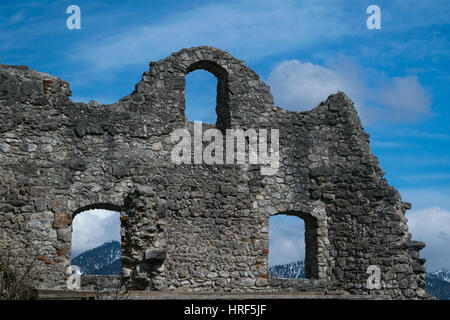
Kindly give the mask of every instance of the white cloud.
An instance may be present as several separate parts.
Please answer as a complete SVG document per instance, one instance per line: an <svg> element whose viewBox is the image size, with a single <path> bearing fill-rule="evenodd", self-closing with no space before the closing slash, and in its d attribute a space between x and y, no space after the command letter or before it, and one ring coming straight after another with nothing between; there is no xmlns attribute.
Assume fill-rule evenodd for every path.
<svg viewBox="0 0 450 320"><path fill-rule="evenodd" d="M292 216L281 215L271 216L269 222L269 265L275 265L284 264L298 260L303 260L305 255L304 228L304 223L302 219Z"/></svg>
<svg viewBox="0 0 450 320"><path fill-rule="evenodd" d="M309 62L301 62L297 60L284 61L274 68L267 79L274 96L275 103L290 110L298 111L309 110L338 91L343 91L355 102L355 106L359 112L364 124L370 124L376 121L393 121L398 122L413 121L424 115L430 114L431 99L429 94L421 85L417 77L413 76L387 78L381 72L365 70L347 58L341 57L324 66L316 65ZM375 84L370 84L369 73L371 77L375 74L379 81Z"/></svg>
<svg viewBox="0 0 450 320"><path fill-rule="evenodd" d="M297 60L289 60L281 63L269 74L268 81L277 104L292 110L310 110L330 95L340 90L345 92L350 96L355 96L359 90L365 90L360 85L357 76L359 72L354 65L346 61L345 65L352 68L345 70L341 68L328 68L307 62L303 63Z"/></svg>
<svg viewBox="0 0 450 320"><path fill-rule="evenodd" d="M389 85L380 90L380 99L384 106L385 105L394 108L405 108L414 112L426 113L430 104L430 99L429 95L419 82L417 76L411 76L403 78L399 77L394 77Z"/></svg>
<svg viewBox="0 0 450 320"><path fill-rule="evenodd" d="M372 101L382 107L367 110L367 115L376 120L386 118L392 121L401 122L407 122L414 121L420 118L431 114L431 96L420 83L417 76L407 76L405 77L394 77L384 82L380 88L376 88L375 93L372 98Z"/></svg>
<svg viewBox="0 0 450 320"><path fill-rule="evenodd" d="M421 256L427 258L426 266L428 272L436 271L444 267L450 267L450 211L436 207L429 207L424 209L408 212L407 214L409 230L413 236L413 240L425 241L426 247L420 252Z"/></svg>
<svg viewBox="0 0 450 320"><path fill-rule="evenodd" d="M90 210L82 212L75 216L72 227L73 228L72 239L72 257L75 257L79 254L89 249L91 249L111 240L115 240L120 242L120 214L117 212L97 209L95 210Z"/></svg>

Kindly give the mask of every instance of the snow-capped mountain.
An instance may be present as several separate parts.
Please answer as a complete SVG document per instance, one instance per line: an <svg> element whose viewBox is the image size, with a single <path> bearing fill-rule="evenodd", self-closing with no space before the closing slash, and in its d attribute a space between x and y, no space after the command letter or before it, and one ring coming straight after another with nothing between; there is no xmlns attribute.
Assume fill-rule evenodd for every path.
<svg viewBox="0 0 450 320"><path fill-rule="evenodd" d="M120 274L121 264L121 244L117 241L110 241L106 242L100 246L89 250L82 253L72 259L71 264L80 267L80 271L85 274L109 275Z"/></svg>
<svg viewBox="0 0 450 320"><path fill-rule="evenodd" d="M302 260L300 261L295 261L287 264L281 265L277 265L269 267L269 274L271 278L305 278L305 273L304 268L305 270L304 261Z"/></svg>
<svg viewBox="0 0 450 320"><path fill-rule="evenodd" d="M425 279L426 285L425 290L431 295L441 300L450 300L450 271L444 268L444 269L434 272L428 273ZM304 261L295 261L290 263L282 265L278 265L269 267L269 274L271 278L305 278L304 267Z"/></svg>
<svg viewBox="0 0 450 320"><path fill-rule="evenodd" d="M428 276L434 277L450 283L450 271L446 268L444 268L440 270L435 272L428 273Z"/></svg>
<svg viewBox="0 0 450 320"><path fill-rule="evenodd" d="M425 279L426 285L426 291L430 294L441 300L450 300L450 271L444 267L443 269L432 273L428 273Z"/></svg>

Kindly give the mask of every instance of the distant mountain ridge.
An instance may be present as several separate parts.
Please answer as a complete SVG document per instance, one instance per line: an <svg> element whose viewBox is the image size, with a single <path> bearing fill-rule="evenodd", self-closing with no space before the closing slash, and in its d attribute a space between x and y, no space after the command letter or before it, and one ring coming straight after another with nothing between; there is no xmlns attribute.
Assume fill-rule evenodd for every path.
<svg viewBox="0 0 450 320"><path fill-rule="evenodd" d="M426 280L425 278L426 284L426 290L427 292L440 300L450 300L450 271L444 267L443 269L432 273L427 273Z"/></svg>
<svg viewBox="0 0 450 320"><path fill-rule="evenodd" d="M425 290L431 295L435 297L440 300L450 300L450 271L444 267L443 269L432 273L428 273L425 279L426 285ZM304 267L304 261L295 261L290 263L282 265L277 265L269 267L269 274L270 278L305 278Z"/></svg>
<svg viewBox="0 0 450 320"><path fill-rule="evenodd" d="M82 273L86 274L107 275L120 275L121 265L121 244L117 241L109 241L96 248L86 251L80 254L72 260L72 265L77 265ZM443 269L432 273L428 273L425 279L426 285L425 290L431 295L441 300L450 300L450 271L444 267ZM305 267L303 259L286 264L271 266L269 268L269 274L270 278L305 278Z"/></svg>
<svg viewBox="0 0 450 320"><path fill-rule="evenodd" d="M80 267L80 271L84 274L107 275L119 275L121 268L121 244L117 241L108 241L97 247L84 252L72 259L71 264Z"/></svg>
<svg viewBox="0 0 450 320"><path fill-rule="evenodd" d="M440 279L447 282L450 282L450 270L446 269L448 268L444 268L442 269L434 272L428 273L428 275L439 278Z"/></svg>
<svg viewBox="0 0 450 320"><path fill-rule="evenodd" d="M269 267L269 274L270 278L305 278L305 269L304 262L303 260L299 260L290 263L281 265L277 265Z"/></svg>

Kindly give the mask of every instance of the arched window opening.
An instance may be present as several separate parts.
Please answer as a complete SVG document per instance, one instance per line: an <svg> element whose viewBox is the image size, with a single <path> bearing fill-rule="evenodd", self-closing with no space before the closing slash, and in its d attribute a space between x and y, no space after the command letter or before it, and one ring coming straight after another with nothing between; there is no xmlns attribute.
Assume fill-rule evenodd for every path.
<svg viewBox="0 0 450 320"><path fill-rule="evenodd" d="M89 209L74 214L72 225L72 252L71 265L76 266L71 269L79 269L84 274L107 275L119 275L121 268L121 242L120 227L120 212L103 209Z"/></svg>
<svg viewBox="0 0 450 320"><path fill-rule="evenodd" d="M220 66L212 62L206 61L201 61L191 65L187 70L185 81L185 106L186 117L188 121L200 121L204 123L214 124L219 129L223 131L227 128L230 128L230 121L229 100L228 79L227 72Z"/></svg>
<svg viewBox="0 0 450 320"><path fill-rule="evenodd" d="M311 217L304 217L300 215L284 214L279 214L269 218L269 274L270 278L317 278L318 274L317 251L317 223L315 219Z"/></svg>

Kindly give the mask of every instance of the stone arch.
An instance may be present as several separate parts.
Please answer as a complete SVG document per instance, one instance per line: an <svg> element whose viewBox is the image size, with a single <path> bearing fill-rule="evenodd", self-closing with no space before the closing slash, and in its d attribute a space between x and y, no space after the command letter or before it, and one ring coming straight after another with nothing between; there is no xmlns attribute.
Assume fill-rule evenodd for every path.
<svg viewBox="0 0 450 320"><path fill-rule="evenodd" d="M90 204L75 210L72 214L72 221L75 217L75 216L82 212L95 209L102 209L112 211L122 212L122 207L114 204L108 203L96 203L94 204Z"/></svg>
<svg viewBox="0 0 450 320"><path fill-rule="evenodd" d="M270 215L271 216L282 214L299 217L301 219L305 222L305 268L306 278L324 280L329 279L330 273L329 262L327 259L329 255L328 225L326 212L325 208L318 203L313 203L313 207L308 207L303 205L295 206L285 211L276 212Z"/></svg>
<svg viewBox="0 0 450 320"><path fill-rule="evenodd" d="M265 226L268 226L269 217L280 214L295 216L301 218L305 223L305 229L308 229L308 244L305 243L305 247L308 247L308 253L305 252L305 260L308 260L306 268L308 271L305 279L292 279L300 289L312 285L315 289L317 284L324 286L331 284L333 263L331 256L333 251L333 247L330 243L329 236L329 222L331 219L327 210L326 204L321 200L312 199L309 193L307 184L296 183L294 179L300 179L307 181L306 171L295 171L298 167L285 165L291 163L291 159L287 158L281 158L277 176L267 176L263 178L264 186L253 205L256 210L255 214L263 217ZM271 285L276 284L278 281L269 281Z"/></svg>
<svg viewBox="0 0 450 320"><path fill-rule="evenodd" d="M318 264L318 225L317 218L312 215L306 214L302 212L296 211L288 211L286 212L282 212L272 215L270 217L281 215L294 216L300 219L304 222L305 232L305 256L304 260L305 264L305 278L310 279L317 279L319 275L318 272L319 271Z"/></svg>
<svg viewBox="0 0 450 320"><path fill-rule="evenodd" d="M273 114L273 100L269 86L264 83L255 72L242 61L235 58L223 50L206 46L201 46L181 50L160 61L151 62L149 72L144 73L142 81L136 85L135 94L147 94L149 99L156 105L165 106L156 110L152 108L153 117L157 116L166 126L177 129L187 124L185 110L185 76L194 70L203 69L210 72L218 78L218 102L216 110L218 116L216 126L220 130L238 127L245 128L267 127L269 123L268 119L260 116L265 113ZM166 110L170 110L168 115Z"/></svg>
<svg viewBox="0 0 450 320"><path fill-rule="evenodd" d="M70 254L69 256L70 260L73 258L72 255L72 246L73 222L74 218L79 214L86 211L97 209L102 209L111 211L115 211L119 213L119 217L121 226L121 230L123 228L123 224L122 224L124 212L123 207L115 204L104 202L98 202L100 203L95 203L84 206L77 209L72 213L72 217L70 223L70 237L67 237L67 240L69 240L67 247L70 248ZM123 244L123 241L121 241L121 244ZM122 250L123 252L123 247ZM70 264L71 260L69 263Z"/></svg>

